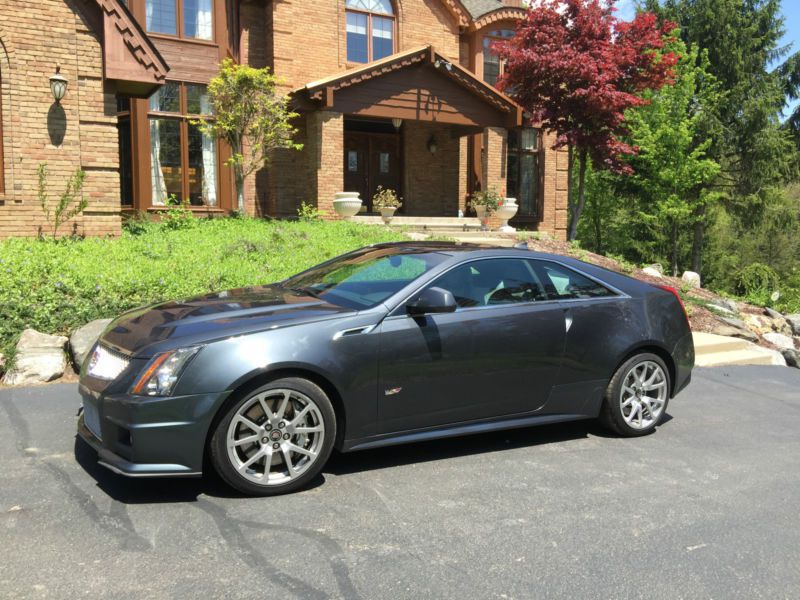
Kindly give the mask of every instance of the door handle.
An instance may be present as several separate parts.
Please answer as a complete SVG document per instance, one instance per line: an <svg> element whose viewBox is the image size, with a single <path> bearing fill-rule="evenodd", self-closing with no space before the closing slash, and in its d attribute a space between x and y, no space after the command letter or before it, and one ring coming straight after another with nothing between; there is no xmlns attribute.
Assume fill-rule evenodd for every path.
<svg viewBox="0 0 800 600"><path fill-rule="evenodd" d="M572 311L569 309L564 309L565 325L565 329L567 333L569 332L573 322Z"/></svg>

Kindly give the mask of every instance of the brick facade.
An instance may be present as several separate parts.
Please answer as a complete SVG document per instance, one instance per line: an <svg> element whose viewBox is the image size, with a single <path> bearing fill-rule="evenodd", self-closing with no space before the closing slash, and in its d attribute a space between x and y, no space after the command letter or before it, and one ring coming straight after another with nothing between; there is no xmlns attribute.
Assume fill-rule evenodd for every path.
<svg viewBox="0 0 800 600"><path fill-rule="evenodd" d="M36 167L46 161L51 172L49 195L57 198L70 174L79 168L88 173L84 192L90 203L86 213L61 230L94 236L120 233L119 153L115 85L104 78L104 39L100 9L119 0L0 0L0 90L2 101L4 193L0 191L0 237L36 235L44 220L36 198ZM181 46L160 38L148 41L172 62L168 80L196 82L208 80L214 72L214 61L204 57L236 54L242 63L271 68L283 81L284 93L357 66L347 62L345 0L312 3L305 0L282 0L266 2L240 2L235 46L227 46L229 37L218 29L217 47L188 42ZM454 216L466 209L468 192L477 188L506 189L506 129L455 125L405 118L401 135L402 192L406 214L425 216ZM333 106L301 111L296 140L305 145L303 151L277 151L269 167L247 178L245 212L258 216L293 217L302 201L317 206L326 217L333 218L332 199L343 187L345 114ZM438 56L469 69L482 79L482 38L492 29L508 26L515 13L481 15L471 22L459 3L443 0L395 0L396 51L405 52L431 44ZM551 150L553 135L542 135L540 222L525 224L563 239L566 234L567 206L567 154ZM133 155L140 161L133 168L141 189L134 193L134 209L151 209L149 186L149 136L146 100L135 100L132 112L134 127ZM236 206L223 148L218 168L221 208ZM70 83L61 107L54 105L47 80L58 64ZM141 23L144 18L145 0L128 0L129 13ZM225 5L215 0L216 24L224 20ZM435 155L427 149L431 137L438 143Z"/></svg>
<svg viewBox="0 0 800 600"><path fill-rule="evenodd" d="M38 0L34 2L0 0L0 78L2 82L2 104L5 193L0 193L0 237L17 236L33 236L46 226L36 195L38 164L48 163L50 199L53 203L63 190L67 180L76 169L83 169L87 174L83 191L90 204L85 214L64 225L59 232L92 235L118 234L120 230L120 215L116 99L104 86L102 49L97 34L88 24L80 2L67 3L62 0ZM69 82L67 93L60 106L54 103L49 86L49 79L57 64Z"/></svg>
<svg viewBox="0 0 800 600"><path fill-rule="evenodd" d="M466 171L461 169L460 153L461 149L460 139L452 136L451 129L445 126L421 122L410 121L404 125L403 136L403 154L404 176L403 187L404 205L403 209L406 214L418 216L441 216L454 217L458 215L461 183L466 179ZM430 153L428 143L431 139L435 140L437 148L435 154Z"/></svg>

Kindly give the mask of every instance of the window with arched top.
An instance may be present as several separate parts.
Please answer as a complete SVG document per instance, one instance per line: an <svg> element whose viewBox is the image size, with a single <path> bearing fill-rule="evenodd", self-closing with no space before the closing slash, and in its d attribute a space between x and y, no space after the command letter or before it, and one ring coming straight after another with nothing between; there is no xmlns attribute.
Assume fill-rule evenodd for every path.
<svg viewBox="0 0 800 600"><path fill-rule="evenodd" d="M394 53L395 49L395 33L396 23L394 11L391 0L346 0L347 62L356 63L365 63L381 59Z"/></svg>
<svg viewBox="0 0 800 600"><path fill-rule="evenodd" d="M493 42L502 41L514 37L515 31L508 29L500 29L487 32L483 39L483 78L485 82L494 86L504 70L504 64L492 47Z"/></svg>

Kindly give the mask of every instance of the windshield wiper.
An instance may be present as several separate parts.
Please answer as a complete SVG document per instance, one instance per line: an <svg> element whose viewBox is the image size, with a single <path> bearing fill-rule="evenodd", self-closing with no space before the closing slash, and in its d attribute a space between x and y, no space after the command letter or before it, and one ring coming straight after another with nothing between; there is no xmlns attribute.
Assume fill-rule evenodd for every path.
<svg viewBox="0 0 800 600"><path fill-rule="evenodd" d="M289 290L302 295L308 295L313 297L317 299L321 299L320 293L310 287L293 287Z"/></svg>

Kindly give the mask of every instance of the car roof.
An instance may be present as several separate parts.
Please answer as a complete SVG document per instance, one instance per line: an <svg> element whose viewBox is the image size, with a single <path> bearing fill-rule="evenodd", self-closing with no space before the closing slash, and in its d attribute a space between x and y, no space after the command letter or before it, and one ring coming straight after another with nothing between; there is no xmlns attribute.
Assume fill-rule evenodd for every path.
<svg viewBox="0 0 800 600"><path fill-rule="evenodd" d="M560 260L569 258L562 255L538 252L529 250L523 241L518 247L504 247L496 245L481 243L473 243L446 241L426 241L419 241L390 242L374 244L372 248L395 249L397 254L416 253L428 251L459 258L483 256L490 256L502 254L512 254L518 252L525 252L527 257L551 258Z"/></svg>
<svg viewBox="0 0 800 600"><path fill-rule="evenodd" d="M492 256L508 256L519 253L521 258L530 258L555 261L571 267L598 280L623 291L628 294L636 295L652 289L651 285L626 275L565 255L529 250L524 242L514 247L502 247L489 244L480 244L445 241L426 241L391 242L375 244L370 247L385 249L395 249L397 254L428 252L433 252L446 255L459 261Z"/></svg>

